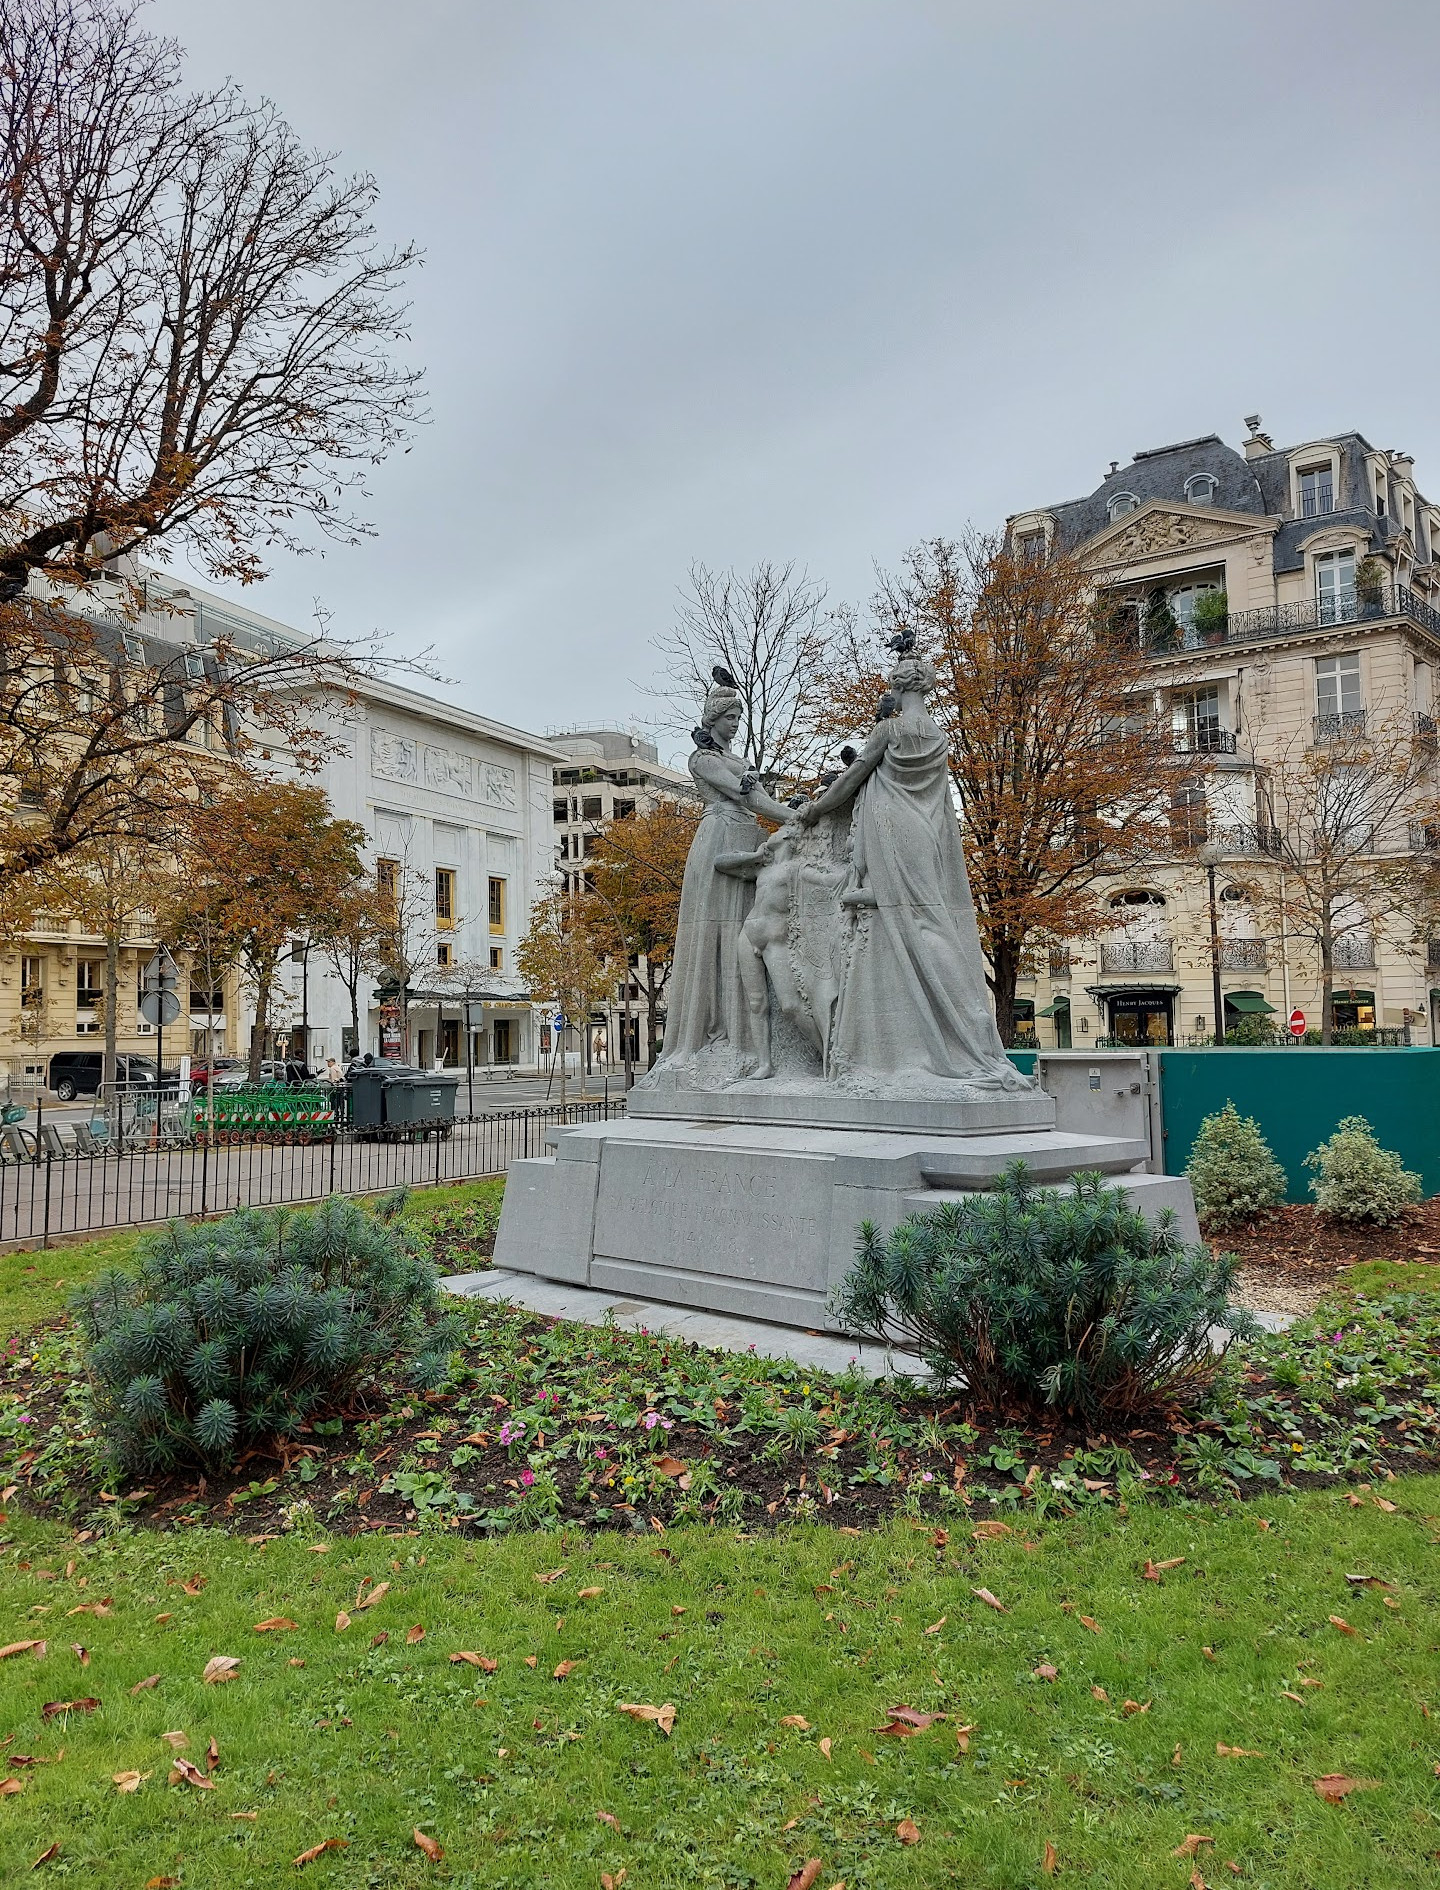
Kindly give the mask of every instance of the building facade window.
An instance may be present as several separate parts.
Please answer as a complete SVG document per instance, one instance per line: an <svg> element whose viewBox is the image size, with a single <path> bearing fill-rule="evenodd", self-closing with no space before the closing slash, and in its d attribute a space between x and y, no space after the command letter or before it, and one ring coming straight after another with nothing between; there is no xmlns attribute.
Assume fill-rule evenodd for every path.
<svg viewBox="0 0 1440 1890"><path fill-rule="evenodd" d="M444 929L454 928L456 913L456 873L453 869L435 868L435 914L437 927Z"/></svg>
<svg viewBox="0 0 1440 1890"><path fill-rule="evenodd" d="M437 942L436 953L436 964L442 968L449 968L453 963L453 945L448 941L442 940Z"/></svg>
<svg viewBox="0 0 1440 1890"><path fill-rule="evenodd" d="M492 934L503 935L506 929L506 882L504 878L491 876L488 882L488 919L489 929Z"/></svg>
<svg viewBox="0 0 1440 1890"><path fill-rule="evenodd" d="M556 823L565 823L569 818L569 802L564 799L555 799L553 803L553 818Z"/></svg>
<svg viewBox="0 0 1440 1890"><path fill-rule="evenodd" d="M583 797L582 806L582 818L586 820L598 820L603 818L603 802L601 796L589 796Z"/></svg>
<svg viewBox="0 0 1440 1890"><path fill-rule="evenodd" d="M1015 541L1016 555L1022 563L1031 564L1042 562L1045 555L1046 542L1044 530L1030 530L1018 534Z"/></svg>
<svg viewBox="0 0 1440 1890"><path fill-rule="evenodd" d="M1356 563L1354 547L1348 547L1318 555L1314 561L1318 617L1321 624L1354 621L1356 610L1355 575Z"/></svg>
<svg viewBox="0 0 1440 1890"><path fill-rule="evenodd" d="M1136 495L1129 493L1121 493L1113 496L1109 502L1108 509L1109 519L1113 522L1137 509L1139 501Z"/></svg>
<svg viewBox="0 0 1440 1890"><path fill-rule="evenodd" d="M1218 687L1214 686L1178 695L1172 699L1172 727L1178 742L1191 749L1208 751L1215 746L1220 727L1220 700Z"/></svg>
<svg viewBox="0 0 1440 1890"><path fill-rule="evenodd" d="M493 971L504 971L504 952L502 947L491 946L489 950L489 968Z"/></svg>
<svg viewBox="0 0 1440 1890"><path fill-rule="evenodd" d="M1326 741L1345 734L1363 732L1365 720L1359 653L1348 653L1344 655L1315 659L1315 680L1316 698L1315 733L1317 740Z"/></svg>
<svg viewBox="0 0 1440 1890"><path fill-rule="evenodd" d="M37 1006L43 1003L44 991L44 958L38 955L26 955L21 958L21 1006Z"/></svg>
<svg viewBox="0 0 1440 1890"><path fill-rule="evenodd" d="M400 865L398 860L383 857L376 860L376 882L377 890L383 899L392 907L397 906Z"/></svg>
<svg viewBox="0 0 1440 1890"><path fill-rule="evenodd" d="M1185 495L1188 502L1195 505L1209 505L1213 503L1218 483L1216 477L1207 473L1192 474L1185 482Z"/></svg>
<svg viewBox="0 0 1440 1890"><path fill-rule="evenodd" d="M1333 466L1328 461L1322 465L1301 468L1296 475L1300 514L1303 519L1332 513L1335 509Z"/></svg>

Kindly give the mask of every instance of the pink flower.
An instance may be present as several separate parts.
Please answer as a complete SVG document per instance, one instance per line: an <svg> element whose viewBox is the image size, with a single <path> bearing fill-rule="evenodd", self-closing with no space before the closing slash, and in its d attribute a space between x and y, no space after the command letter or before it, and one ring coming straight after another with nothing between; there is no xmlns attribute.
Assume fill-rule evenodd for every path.
<svg viewBox="0 0 1440 1890"><path fill-rule="evenodd" d="M519 1480L522 1486L527 1488L533 1485L534 1481L534 1476L532 1471L528 1468L521 1472Z"/></svg>
<svg viewBox="0 0 1440 1890"><path fill-rule="evenodd" d="M933 1481L933 1474L927 1471L922 1474L921 1481L924 1483L929 1483Z"/></svg>
<svg viewBox="0 0 1440 1890"><path fill-rule="evenodd" d="M645 1413L643 1423L645 1430L652 1431L661 1421L659 1414L652 1410Z"/></svg>
<svg viewBox="0 0 1440 1890"><path fill-rule="evenodd" d="M602 1446L597 1448L595 1454L598 1459L605 1459L608 1455L607 1449Z"/></svg>

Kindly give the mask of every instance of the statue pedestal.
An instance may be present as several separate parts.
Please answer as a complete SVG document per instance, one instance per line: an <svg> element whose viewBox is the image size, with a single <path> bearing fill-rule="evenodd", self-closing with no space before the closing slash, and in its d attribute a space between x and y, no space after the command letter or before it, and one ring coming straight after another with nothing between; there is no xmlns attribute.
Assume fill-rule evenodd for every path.
<svg viewBox="0 0 1440 1890"><path fill-rule="evenodd" d="M497 1265L560 1281L814 1330L839 1330L827 1307L831 1293L853 1263L858 1225L868 1218L885 1232L914 1210L989 1187L1003 1165L1021 1156L1040 1181L1061 1183L1077 1170L1098 1169L1115 1177L1147 1215L1171 1206L1187 1241L1199 1238L1190 1186L1184 1179L1133 1172L1148 1154L1142 1142L1053 1129L1053 1103L1042 1095L1003 1097L965 1107L990 1111L989 1127L954 1128L826 1126L783 1118L736 1120L736 1096L715 1096L726 1117L705 1118L690 1091L687 1116L654 1114L654 1104L678 1098L647 1096L648 1114L555 1132L555 1156L516 1162L510 1168L495 1254ZM1022 1110L1018 1123L1001 1112ZM855 1099L873 1113L875 1102Z"/></svg>

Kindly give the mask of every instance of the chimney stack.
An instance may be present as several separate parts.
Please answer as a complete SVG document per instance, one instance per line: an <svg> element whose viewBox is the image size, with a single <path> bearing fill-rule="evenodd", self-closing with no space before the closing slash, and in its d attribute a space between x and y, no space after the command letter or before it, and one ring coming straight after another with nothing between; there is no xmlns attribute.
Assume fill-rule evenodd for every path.
<svg viewBox="0 0 1440 1890"><path fill-rule="evenodd" d="M1274 451L1273 440L1261 430L1261 417L1258 413L1245 417L1244 424L1249 430L1249 435L1243 443L1243 449L1247 460L1253 460Z"/></svg>

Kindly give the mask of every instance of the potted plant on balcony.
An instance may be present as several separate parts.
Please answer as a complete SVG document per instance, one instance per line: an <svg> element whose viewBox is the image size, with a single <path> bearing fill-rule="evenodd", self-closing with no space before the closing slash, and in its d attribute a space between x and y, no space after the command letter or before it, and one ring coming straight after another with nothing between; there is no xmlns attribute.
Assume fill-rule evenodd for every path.
<svg viewBox="0 0 1440 1890"><path fill-rule="evenodd" d="M1145 606L1143 624L1146 648L1154 652L1164 653L1178 649L1181 639L1180 625L1170 604L1167 592L1158 585L1148 595Z"/></svg>
<svg viewBox="0 0 1440 1890"><path fill-rule="evenodd" d="M1193 621L1198 640L1204 646L1218 645L1225 640L1228 623L1228 595L1223 589L1201 592L1195 603Z"/></svg>
<svg viewBox="0 0 1440 1890"><path fill-rule="evenodd" d="M1380 559L1372 555L1368 555L1359 562L1355 572L1355 595L1360 614L1366 616L1378 613L1384 609L1386 582L1385 566Z"/></svg>

